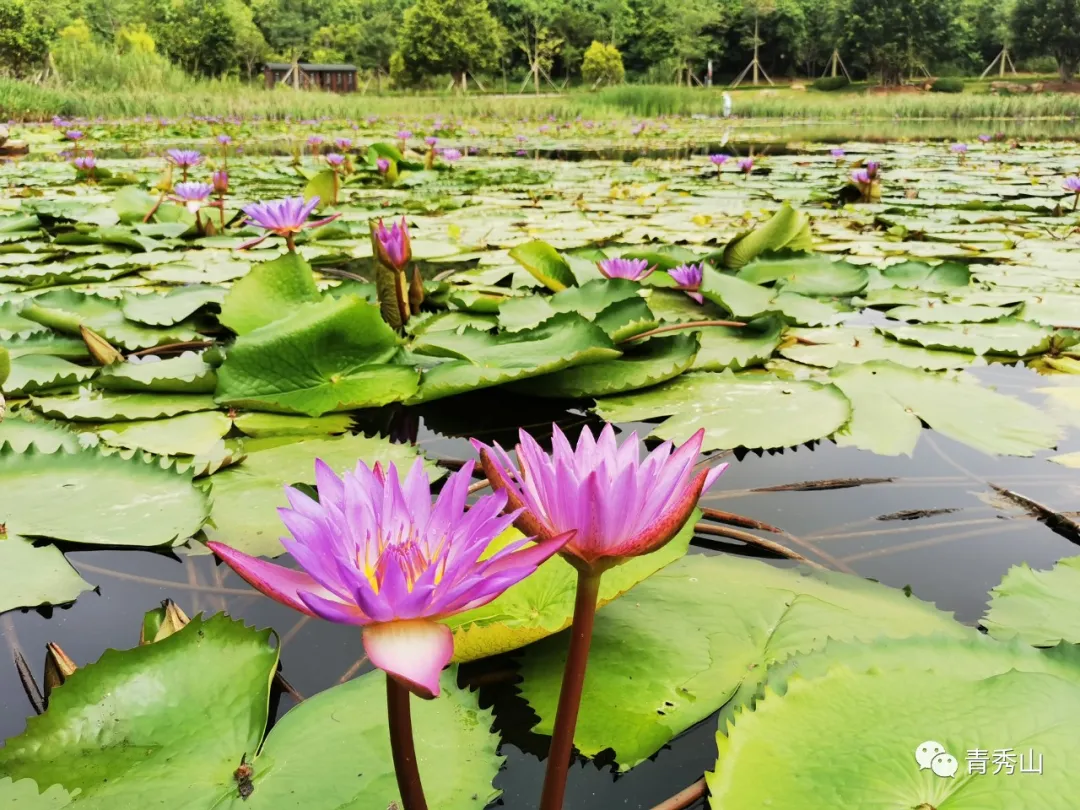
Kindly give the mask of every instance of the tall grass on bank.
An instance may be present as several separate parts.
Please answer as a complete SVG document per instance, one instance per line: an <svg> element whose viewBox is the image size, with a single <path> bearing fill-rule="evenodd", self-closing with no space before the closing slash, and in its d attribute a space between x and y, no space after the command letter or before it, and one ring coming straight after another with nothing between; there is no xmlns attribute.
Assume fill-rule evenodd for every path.
<svg viewBox="0 0 1080 810"><path fill-rule="evenodd" d="M195 80L168 65L148 65L146 71L134 77L108 73L130 69L107 62L86 69L87 79L43 86L0 78L0 119L50 120L53 116L123 118L145 116L176 118L189 115L253 118L317 118L354 119L370 115L417 117L431 114L456 115L468 118L535 118L551 115L569 118L580 115L588 118L703 114L718 115L722 108L722 88L710 89L628 85L595 92L575 91L559 95L408 95L338 95L280 87L272 91L234 80ZM1013 95L969 94L874 94L780 90L760 92L734 92L734 112L738 117L830 121L942 119L966 120L993 119L1073 118L1080 115L1080 95L1058 94ZM120 82L124 89L109 89Z"/></svg>

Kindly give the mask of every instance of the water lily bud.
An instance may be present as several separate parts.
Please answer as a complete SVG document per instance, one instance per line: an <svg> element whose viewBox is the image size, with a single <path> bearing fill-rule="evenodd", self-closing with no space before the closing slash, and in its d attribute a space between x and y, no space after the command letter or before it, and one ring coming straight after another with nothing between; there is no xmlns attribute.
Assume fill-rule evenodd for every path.
<svg viewBox="0 0 1080 810"><path fill-rule="evenodd" d="M174 634L188 624L190 620L184 611L171 600L167 599L163 601L160 607L147 613L144 618L140 633L140 647L157 642Z"/></svg>
<svg viewBox="0 0 1080 810"><path fill-rule="evenodd" d="M418 313L424 300L425 294L422 280L418 268L414 266L413 272L409 289L409 309L411 314Z"/></svg>
<svg viewBox="0 0 1080 810"><path fill-rule="evenodd" d="M50 642L47 646L43 680L44 684L44 697L47 701L53 689L62 685L77 669L77 665L57 644Z"/></svg>
<svg viewBox="0 0 1080 810"><path fill-rule="evenodd" d="M84 325L80 325L80 334L90 354L98 365L107 366L125 361L123 355L102 337Z"/></svg>

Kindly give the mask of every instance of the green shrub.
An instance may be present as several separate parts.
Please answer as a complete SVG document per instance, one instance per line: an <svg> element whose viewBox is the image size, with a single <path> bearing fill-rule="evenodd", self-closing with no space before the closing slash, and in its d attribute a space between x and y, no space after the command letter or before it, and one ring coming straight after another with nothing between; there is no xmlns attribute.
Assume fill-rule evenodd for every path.
<svg viewBox="0 0 1080 810"><path fill-rule="evenodd" d="M829 92L845 88L851 84L850 79L846 76L841 75L837 76L823 77L813 81L812 87L817 90Z"/></svg>
<svg viewBox="0 0 1080 810"><path fill-rule="evenodd" d="M964 89L964 82L956 78L938 78L931 86L931 92L950 93L961 93Z"/></svg>
<svg viewBox="0 0 1080 810"><path fill-rule="evenodd" d="M594 40L585 52L581 69L583 81L588 85L592 86L621 84L624 80L625 72L621 54L617 48Z"/></svg>

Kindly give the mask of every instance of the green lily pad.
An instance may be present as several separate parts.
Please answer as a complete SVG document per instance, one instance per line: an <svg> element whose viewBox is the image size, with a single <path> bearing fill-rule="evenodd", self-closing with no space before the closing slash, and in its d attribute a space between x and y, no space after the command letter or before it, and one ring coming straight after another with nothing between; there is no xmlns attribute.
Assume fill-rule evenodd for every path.
<svg viewBox="0 0 1080 810"><path fill-rule="evenodd" d="M319 417L311 417L253 412L237 415L233 421L237 428L246 435L255 438L262 438L272 436L286 436L319 437L345 433L349 431L353 421L352 416L347 414L331 414Z"/></svg>
<svg viewBox="0 0 1080 810"><path fill-rule="evenodd" d="M701 347L691 368L702 371L722 371L728 369L736 371L762 364L770 358L780 343L784 328L783 322L778 317L765 317L739 328L725 327L704 327L700 333Z"/></svg>
<svg viewBox="0 0 1080 810"><path fill-rule="evenodd" d="M629 769L651 755L676 736L734 699L750 699L765 676L766 666L794 654L821 648L828 638L870 640L882 636L901 637L939 632L961 639L973 632L929 604L861 578L813 569L780 569L761 562L724 555L712 557L692 555L670 565L598 612L574 744L588 757L612 747L620 769ZM536 731L551 734L565 659L566 637L561 635L527 647L522 654L520 692L540 718Z"/></svg>
<svg viewBox="0 0 1080 810"><path fill-rule="evenodd" d="M1015 311L1015 307L998 307L977 305L946 303L932 303L919 306L897 306L886 311L886 316L893 320L924 323L981 323L1000 320L1009 316Z"/></svg>
<svg viewBox="0 0 1080 810"><path fill-rule="evenodd" d="M255 762L254 791L247 803L235 798L227 807L274 810L293 805L299 795L308 810L336 810L347 807L381 808L395 805L399 799L388 734L384 675L377 670L305 700L275 725ZM491 710L479 708L476 695L455 685L456 672L453 668L443 675L441 697L431 701L412 701L418 765L429 806L451 810L481 810L497 799L501 791L491 786L505 759L497 753L499 738L490 731L494 721ZM328 723L334 726L335 734L327 734Z"/></svg>
<svg viewBox="0 0 1080 810"><path fill-rule="evenodd" d="M190 394L214 393L216 387L216 371L205 361L203 353L185 352L179 356L163 359L153 356L142 358L129 358L126 362L104 367L95 381L95 386L112 391Z"/></svg>
<svg viewBox="0 0 1080 810"><path fill-rule="evenodd" d="M577 281L570 267L562 256L550 245L545 242L537 240L514 247L510 252L510 256L546 287L555 293L576 285Z"/></svg>
<svg viewBox="0 0 1080 810"><path fill-rule="evenodd" d="M47 332L48 327L23 317L19 313L23 305L10 301L0 303L0 340L8 340L14 338L24 338L30 335Z"/></svg>
<svg viewBox="0 0 1080 810"><path fill-rule="evenodd" d="M830 379L853 404L852 419L834 438L842 446L853 446L887 455L912 454L924 422L944 435L990 454L1030 456L1040 449L1052 448L1058 440L1060 429L1045 413L1021 400L989 390L967 375L942 375L904 367L885 361L874 361L856 365L840 365L830 373Z"/></svg>
<svg viewBox="0 0 1080 810"><path fill-rule="evenodd" d="M1025 301L1018 315L1024 320L1036 323L1045 326L1056 327L1080 328L1080 295L1074 295L1062 293L1039 293L1035 298Z"/></svg>
<svg viewBox="0 0 1080 810"><path fill-rule="evenodd" d="M992 590L988 612L981 623L995 639L1019 638L1025 643L1048 648L1062 641L1072 644L1080 644L1080 613L1077 609L1080 597L1080 556L1061 559L1050 571L1035 571L1025 563L1010 569L1000 584Z"/></svg>
<svg viewBox="0 0 1080 810"><path fill-rule="evenodd" d="M20 312L21 316L71 336L80 336L79 326L86 326L114 345L129 350L145 349L165 344L198 340L201 336L185 324L178 324L160 329L146 327L125 318L120 301L65 289L52 291L40 295Z"/></svg>
<svg viewBox="0 0 1080 810"><path fill-rule="evenodd" d="M106 455L94 450L43 452L31 447L21 454L0 446L0 491L5 492L0 508L0 520L9 532L27 537L46 537L67 542L111 546L158 547L185 541L201 527L209 511L207 495L193 485L191 474L182 474L150 457ZM57 496L62 492L63 508L57 508Z"/></svg>
<svg viewBox="0 0 1080 810"><path fill-rule="evenodd" d="M74 452L80 449L79 435L62 423L44 419L30 411L23 409L13 415L9 415L0 421L0 446L7 444L17 453L25 452L32 444L43 453L52 453L61 448L70 452Z"/></svg>
<svg viewBox="0 0 1080 810"><path fill-rule="evenodd" d="M727 244L719 256L713 255L709 259L719 258L720 262L725 268L740 269L763 254L783 250L796 252L809 250L812 245L809 220L806 215L793 209L788 203L784 203L776 213L766 222L754 229L740 234Z"/></svg>
<svg viewBox="0 0 1080 810"><path fill-rule="evenodd" d="M646 388L676 377L693 365L700 346L698 332L649 338L630 348L619 358L574 367L510 385L513 390L542 397L573 398L605 396Z"/></svg>
<svg viewBox="0 0 1080 810"><path fill-rule="evenodd" d="M155 419L187 413L216 409L217 405L211 397L179 394L149 393L115 393L91 392L71 396L31 397L31 407L48 416L76 421L99 422L126 420Z"/></svg>
<svg viewBox="0 0 1080 810"><path fill-rule="evenodd" d="M90 358L89 352L84 341L80 338L75 338L56 334L50 331L31 335L23 338L0 339L0 348L4 348L11 358L34 354L45 354L74 360Z"/></svg>
<svg viewBox="0 0 1080 810"><path fill-rule="evenodd" d="M857 294L867 287L868 275L864 268L820 255L808 255L781 259L758 259L744 266L737 274L738 278L758 285L772 283L788 292L812 296L849 296Z"/></svg>
<svg viewBox="0 0 1080 810"><path fill-rule="evenodd" d="M73 805L80 808L137 807L160 802L161 796L183 797L184 807L213 808L237 789L233 774L245 754L254 759L266 724L271 679L278 663L278 651L270 642L270 631L257 632L220 615L204 621L199 615L178 632L150 645L124 651L108 650L97 663L82 667L53 692L47 713L29 720L26 731L0 748L0 774L16 779L33 778L42 786L59 785L76 795ZM197 704L206 710L193 714L189 708Z"/></svg>
<svg viewBox="0 0 1080 810"><path fill-rule="evenodd" d="M234 283L221 305L220 322L239 335L245 335L271 323L292 315L299 305L318 302L323 298L316 286L310 265L296 253L289 252L276 259L254 266L246 276Z"/></svg>
<svg viewBox="0 0 1080 810"><path fill-rule="evenodd" d="M48 355L31 354L17 357L10 363L10 373L3 385L4 393L14 396L24 395L45 389L82 383L95 375L95 369L77 365L66 360Z"/></svg>
<svg viewBox="0 0 1080 810"><path fill-rule="evenodd" d="M932 350L892 340L871 329L845 326L841 328L805 329L794 330L792 334L808 340L811 344L797 343L784 346L779 352L785 358L808 365L826 368L832 368L842 364L856 364L878 360L891 362L908 367L935 370L957 369L969 366L975 361L972 355L958 352Z"/></svg>
<svg viewBox="0 0 1080 810"><path fill-rule="evenodd" d="M401 340L382 319L378 307L354 296L301 306L288 317L243 335L232 348L218 371L217 401L227 406L317 416L330 412L380 406L405 399L416 391L419 374L413 367L393 362Z"/></svg>
<svg viewBox="0 0 1080 810"><path fill-rule="evenodd" d="M163 327L171 326L184 321L209 304L221 304L227 293L222 287L206 285L191 285L176 288L164 294L134 295L125 296L122 306L123 314L127 319L151 326Z"/></svg>
<svg viewBox="0 0 1080 810"><path fill-rule="evenodd" d="M28 540L10 533L0 535L0 613L17 608L30 608L42 605L58 605L73 602L82 593L93 588L68 564L60 550L51 545L35 546Z"/></svg>
<svg viewBox="0 0 1080 810"><path fill-rule="evenodd" d="M494 335L467 328L461 333L434 332L419 336L412 349L419 354L452 359L424 371L419 391L409 400L410 404L430 401L466 391L476 390L616 357L620 354L602 328L574 313L561 313L532 329Z"/></svg>
<svg viewBox="0 0 1080 810"><path fill-rule="evenodd" d="M386 439L360 436L347 436L338 438L320 438L286 444L282 446L250 453L242 463L228 468L210 477L214 504L209 523L203 530L206 539L221 542L255 556L277 556L285 552L278 539L286 533L276 508L289 506L284 491L285 486L304 483L314 485L315 459L320 458L339 474L352 469L362 460L369 465L394 463L401 476L407 474L418 454L415 448L402 444L394 444ZM429 464L427 473L433 481L440 476L440 470Z"/></svg>
<svg viewBox="0 0 1080 810"><path fill-rule="evenodd" d="M226 414L216 411L204 411L160 419L107 423L94 426L94 430L103 441L111 446L145 451L163 455L185 455L198 456L207 453L231 430L232 422Z"/></svg>
<svg viewBox="0 0 1080 810"><path fill-rule="evenodd" d="M598 399L595 408L603 418L617 422L649 420L665 416L669 418L652 431L652 436L681 443L702 428L706 429L703 450L746 448L778 448L792 446L828 436L847 422L852 408L837 386L808 381L784 381L770 375L692 372L646 391Z"/></svg>
<svg viewBox="0 0 1080 810"><path fill-rule="evenodd" d="M944 325L940 324L930 324L911 326L878 326L881 332L901 342L919 345L926 348L962 351L978 355L996 355L1024 357L1045 352L1049 349L1053 336L1049 329L1024 321L1008 319L994 323Z"/></svg>
<svg viewBox="0 0 1080 810"><path fill-rule="evenodd" d="M954 666L951 645L941 645L920 655L917 666L890 669L835 666L819 677L791 679L782 698L770 690L753 711L741 712L726 735L718 734L719 759L715 771L706 776L712 802L727 808L812 807L825 794L838 806L862 807L889 806L912 808L948 807L963 810L1033 806L1054 810L1071 808L1073 777L1066 767L1055 769L1053 764L1076 744L1068 729L1080 719L1080 702L1076 683L1053 674L1005 669L984 676ZM955 778L937 776L931 768L921 769L913 754L927 740L936 741L959 765ZM993 752L1009 747L1017 774L994 776ZM1019 756L1049 757L1049 765L1041 776L1020 773ZM799 769L781 769L762 780L762 767L798 756ZM970 773L973 751L983 752L988 768L984 775Z"/></svg>

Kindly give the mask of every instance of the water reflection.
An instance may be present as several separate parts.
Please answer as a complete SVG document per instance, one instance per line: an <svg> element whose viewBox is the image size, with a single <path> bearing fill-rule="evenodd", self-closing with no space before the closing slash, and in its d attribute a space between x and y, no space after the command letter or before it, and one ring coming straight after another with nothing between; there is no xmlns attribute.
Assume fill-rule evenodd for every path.
<svg viewBox="0 0 1080 810"><path fill-rule="evenodd" d="M993 504L991 482L1064 510L1076 500L1078 475L1045 461L1048 452L1032 459L991 458L926 429L912 458L883 457L825 442L791 451L740 453L705 504L777 525L865 576L911 591L972 624L983 614L988 593L1009 567L1023 561L1044 568L1076 551L1071 543L1028 515ZM188 613L226 611L252 625L275 627L281 642L283 674L301 695L312 695L366 670L358 629L305 618L259 595L210 556L175 557L146 551L70 551L69 560L99 592L85 594L68 610L9 613L2 619L5 639L13 649L22 649L36 672L40 672L46 641L58 642L80 665L96 660L105 648L128 648L138 644L140 615L170 597ZM567 810L612 806L646 809L693 782L715 762L715 722L710 718L627 775L615 776L608 762L573 768ZM589 419L583 411L568 411L552 403L483 392L422 408L418 442L429 455L457 460L471 457L467 434L512 445L518 424L541 431L555 418L571 433ZM512 687L513 655L464 668L463 677L488 683L481 690L482 703L495 706L509 766L497 777L507 807L528 808L540 791L545 740L530 733L534 717ZM21 732L29 709L9 657L0 666L0 738ZM1031 389L1046 381L1024 368L993 366L973 370L986 384L1036 402L1042 398ZM886 480L854 488L810 491L760 491L764 488L796 482L856 477ZM936 512L923 519L880 518L914 510ZM279 716L294 704L286 695L277 707ZM1074 437L1059 452L1080 449ZM372 421L385 426L384 414Z"/></svg>

